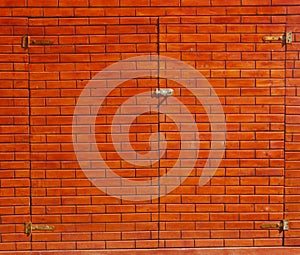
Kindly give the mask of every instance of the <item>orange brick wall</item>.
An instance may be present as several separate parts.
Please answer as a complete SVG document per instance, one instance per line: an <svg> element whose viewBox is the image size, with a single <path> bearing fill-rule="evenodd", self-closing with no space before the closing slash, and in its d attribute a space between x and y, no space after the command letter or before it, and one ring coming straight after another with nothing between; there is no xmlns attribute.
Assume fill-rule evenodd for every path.
<svg viewBox="0 0 300 255"><path fill-rule="evenodd" d="M0 250L60 250L167 248L185 248L255 246L296 246L300 244L299 228L299 104L297 82L299 78L299 0L172 0L166 2L154 0L110 0L49 0L45 1L21 0L3 0L0 5L0 55L1 121L0 244ZM206 186L197 187L198 181L210 148L210 131L207 116L195 98L178 84L155 79L138 79L126 83L109 95L102 111L97 119L97 142L103 156L115 172L127 178L146 178L160 176L173 166L180 147L178 131L170 119L162 114L152 113L137 119L131 131L133 147L137 150L147 149L150 134L159 130L167 136L167 152L159 163L147 168L137 168L123 162L112 148L110 125L118 105L137 93L152 90L159 86L174 88L176 97L186 104L199 124L201 147L195 169L183 184L166 196L149 201L129 202L110 197L91 184L82 171L76 159L72 142L72 120L76 102L87 82L108 65L129 57L159 53L185 62L196 68L207 78L219 97L224 109L228 132L224 158L215 175ZM53 40L54 46L32 46L27 51L20 47L21 36L28 34L34 39L44 38ZM284 46L277 42L263 43L262 37L270 34L281 35L286 31L294 31L293 44ZM289 218L291 230L286 232L259 229L262 223L277 222L284 218ZM24 234L24 221L40 225L55 225L53 232L34 232L30 237Z"/></svg>
<svg viewBox="0 0 300 255"><path fill-rule="evenodd" d="M0 112L1 118L1 169L0 173L1 177L1 186L0 190L1 196L0 200L1 212L1 237L0 250L11 250L22 249L29 246L25 243L30 238L25 238L23 233L24 228L23 224L30 219L30 148L29 105L28 54L20 46L21 36L27 33L27 17L17 17L13 18L13 10L8 6L5 8L1 8L1 41L1 72L0 76L1 82L1 108Z"/></svg>
<svg viewBox="0 0 300 255"><path fill-rule="evenodd" d="M285 157L286 161L285 168L286 173L285 178L286 193L285 198L286 208L285 206L286 215L292 222L291 226L292 230L286 233L286 245L293 246L299 244L299 199L299 159L300 155L299 150L299 87L298 89L299 73L298 67L299 63L299 51L300 47L299 38L299 27L297 24L298 21L294 19L288 19L288 24L287 29L293 32L295 40L294 44L288 47L286 58L287 69L286 78L286 134Z"/></svg>

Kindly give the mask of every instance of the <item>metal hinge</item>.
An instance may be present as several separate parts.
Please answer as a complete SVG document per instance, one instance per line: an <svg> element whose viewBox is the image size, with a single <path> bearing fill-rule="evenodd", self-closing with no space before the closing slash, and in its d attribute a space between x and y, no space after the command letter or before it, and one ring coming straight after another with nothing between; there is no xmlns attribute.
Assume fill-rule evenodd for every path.
<svg viewBox="0 0 300 255"><path fill-rule="evenodd" d="M175 90L167 88L165 89L159 89L157 87L154 93L156 96L165 96L163 97L172 96L174 92L174 91Z"/></svg>
<svg viewBox="0 0 300 255"><path fill-rule="evenodd" d="M53 44L53 41L46 39L36 40L32 40L31 41L30 36L25 35L27 36L23 36L22 39L21 43L21 47L25 49L29 48L30 45L49 45Z"/></svg>
<svg viewBox="0 0 300 255"><path fill-rule="evenodd" d="M260 227L260 228L265 229L277 229L281 231L285 231L289 230L289 221L287 220L283 220L278 223L272 224L262 224Z"/></svg>
<svg viewBox="0 0 300 255"><path fill-rule="evenodd" d="M283 35L279 36L264 36L263 39L265 41L281 41L285 44L289 44L292 43L292 36L293 38L292 32L288 32Z"/></svg>
<svg viewBox="0 0 300 255"><path fill-rule="evenodd" d="M25 234L30 235L31 235L32 231L38 230L45 231L49 231L54 230L54 226L47 226L49 225L41 226L36 226L32 225L32 223L31 222L27 222L26 224L25 222Z"/></svg>

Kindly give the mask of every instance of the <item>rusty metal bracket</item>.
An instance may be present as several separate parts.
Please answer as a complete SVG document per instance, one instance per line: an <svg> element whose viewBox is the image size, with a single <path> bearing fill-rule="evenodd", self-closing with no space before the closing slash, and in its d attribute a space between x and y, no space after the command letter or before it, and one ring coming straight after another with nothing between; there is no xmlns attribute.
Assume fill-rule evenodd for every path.
<svg viewBox="0 0 300 255"><path fill-rule="evenodd" d="M281 231L285 231L289 230L289 221L287 220L283 220L278 223L270 224L263 224L259 227L262 229L277 229Z"/></svg>
<svg viewBox="0 0 300 255"><path fill-rule="evenodd" d="M263 39L265 42L268 41L281 41L286 44L288 44L292 43L292 33L290 32L288 32L283 35L277 36L264 36Z"/></svg>
<svg viewBox="0 0 300 255"><path fill-rule="evenodd" d="M26 224L25 222L25 234L30 235L31 235L32 232L36 230L39 231L49 231L54 230L54 226L50 226L46 225L42 226L32 225L32 223L31 222L27 222Z"/></svg>
<svg viewBox="0 0 300 255"><path fill-rule="evenodd" d="M36 40L32 40L31 41L30 36L26 35L22 37L21 43L21 47L25 49L27 49L31 46L29 45L49 45L53 44L53 41L52 40L44 39Z"/></svg>

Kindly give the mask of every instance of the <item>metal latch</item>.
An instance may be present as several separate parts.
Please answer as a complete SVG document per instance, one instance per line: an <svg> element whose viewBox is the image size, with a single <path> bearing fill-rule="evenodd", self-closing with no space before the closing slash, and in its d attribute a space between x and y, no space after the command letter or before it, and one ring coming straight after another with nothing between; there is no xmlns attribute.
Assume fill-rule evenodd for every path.
<svg viewBox="0 0 300 255"><path fill-rule="evenodd" d="M26 224L25 222L25 234L30 235L31 235L32 231L38 230L43 231L49 231L54 230L54 226L47 226L49 225L41 226L32 225L32 223L31 222L27 222Z"/></svg>
<svg viewBox="0 0 300 255"><path fill-rule="evenodd" d="M292 43L292 32L288 32L283 35L279 36L264 36L263 39L265 41L281 41L286 44L288 44Z"/></svg>
<svg viewBox="0 0 300 255"><path fill-rule="evenodd" d="M26 49L31 45L49 45L53 44L53 41L47 39L33 40L30 39L30 36L26 36L28 35L22 37L21 47L25 49Z"/></svg>
<svg viewBox="0 0 300 255"><path fill-rule="evenodd" d="M265 229L279 229L281 231L285 231L289 230L289 221L287 220L283 220L278 223L272 224L262 224L260 227L260 228Z"/></svg>
<svg viewBox="0 0 300 255"><path fill-rule="evenodd" d="M174 90L172 89L160 89L156 88L155 93L156 96L164 96L164 97L168 96L172 96L174 92Z"/></svg>

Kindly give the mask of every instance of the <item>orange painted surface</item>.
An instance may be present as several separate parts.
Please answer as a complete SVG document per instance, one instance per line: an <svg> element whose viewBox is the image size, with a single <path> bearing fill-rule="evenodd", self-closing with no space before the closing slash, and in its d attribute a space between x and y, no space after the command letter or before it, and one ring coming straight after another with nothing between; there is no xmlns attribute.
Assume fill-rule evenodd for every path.
<svg viewBox="0 0 300 255"><path fill-rule="evenodd" d="M165 2L154 0L123 0L117 1L89 0L51 0L45 1L5 0L0 3L0 105L0 140L1 144L0 161L0 251L82 250L141 249L164 249L161 254L169 254L172 248L300 246L299 168L300 154L299 83L300 51L299 0L230 0L172 0ZM189 176L182 184L167 195L156 199L139 202L122 200L107 195L90 182L77 162L72 141L72 123L75 107L82 90L96 74L113 63L132 57L158 53L162 56L172 57L194 67L208 80L219 98L225 112L227 131L226 150L222 161L212 179L204 186L197 186L211 147L211 133L209 119L204 108L189 91L176 82L154 79L134 79L123 84L109 94L97 116L96 137L99 152L112 170L120 176L138 181L164 176L176 164L182 144L177 124L165 114L150 112L137 118L130 129L130 142L135 151L159 150L160 140L149 144L150 134L160 131L166 136L166 152L160 161L147 167L138 167L124 161L113 146L111 128L113 117L120 104L138 93L153 91L158 87L174 89L174 95L193 115L199 131L200 149L198 155L187 155L187 159L196 158L197 162ZM279 42L265 42L261 39L267 35L281 35L293 31L293 44L283 45ZM262 223L276 223L285 218L290 220L290 231L284 232L259 228ZM49 39L54 44L43 46L33 45L25 51L20 44L22 35L30 35L32 40ZM55 231L36 231L30 236L24 235L24 222L30 221L35 225L54 225ZM212 249L205 255L218 252ZM188 254L202 254L200 250Z"/></svg>

